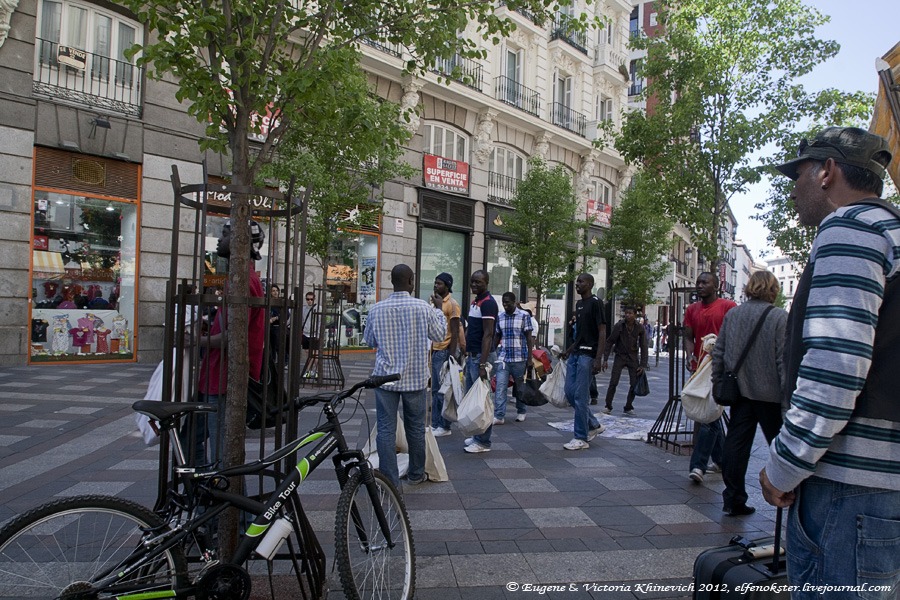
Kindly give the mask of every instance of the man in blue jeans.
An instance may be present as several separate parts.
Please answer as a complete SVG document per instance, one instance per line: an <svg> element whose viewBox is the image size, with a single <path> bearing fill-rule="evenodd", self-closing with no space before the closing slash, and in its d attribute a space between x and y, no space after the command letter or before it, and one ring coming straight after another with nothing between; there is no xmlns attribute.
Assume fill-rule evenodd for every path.
<svg viewBox="0 0 900 600"><path fill-rule="evenodd" d="M376 445L379 461L379 469L394 485L399 487L399 473L396 455L396 435L398 408L401 401L409 455L408 484L416 485L425 481L425 440L426 390L429 374L428 365L429 341L442 341L448 324L440 307L443 300L437 293L431 297L434 307L410 294L415 288L414 272L407 265L399 264L392 269L391 276L394 292L386 299L375 304L369 312L364 338L367 345L376 349L375 366L372 375L401 374L401 379L375 389L377 429Z"/></svg>
<svg viewBox="0 0 900 600"><path fill-rule="evenodd" d="M434 342L432 349L431 362L432 405L431 424L434 437L441 437L450 435L451 424L442 417L444 394L440 392L441 374L442 367L446 364L450 357L457 358L457 351L461 312L459 305L451 296L453 281L453 277L448 273L439 273L434 282L433 292L444 300L440 307L448 323L446 337L440 342ZM457 398L455 402L460 402L462 398Z"/></svg>
<svg viewBox="0 0 900 600"><path fill-rule="evenodd" d="M606 336L606 324L601 301L591 292L595 281L592 275L584 273L576 277L575 290L582 298L576 303L575 320L575 331L573 343L561 356L567 360L565 387L566 398L575 410L574 438L563 446L567 450L583 450L590 447L588 442L604 429L597 418L592 414L590 407L590 382L601 369Z"/></svg>
<svg viewBox="0 0 900 600"><path fill-rule="evenodd" d="M530 359L533 351L531 316L525 311L517 308L515 293L505 291L501 301L504 311L499 313L495 332L499 337L498 360L496 364L496 388L494 396L495 414L494 425L504 425L508 397L510 376L515 381L514 394L518 395L515 390L524 384L525 374L534 370ZM517 422L522 422L526 419L527 406L516 397Z"/></svg>
<svg viewBox="0 0 900 600"><path fill-rule="evenodd" d="M488 290L489 276L484 270L478 270L471 275L470 288L475 298L470 306L467 320L466 343L468 352L465 368L465 382L467 391L478 378L487 380L487 365L496 363L496 355L494 339L495 323L500 309ZM492 425L482 434L465 439L465 451L469 453L490 452Z"/></svg>

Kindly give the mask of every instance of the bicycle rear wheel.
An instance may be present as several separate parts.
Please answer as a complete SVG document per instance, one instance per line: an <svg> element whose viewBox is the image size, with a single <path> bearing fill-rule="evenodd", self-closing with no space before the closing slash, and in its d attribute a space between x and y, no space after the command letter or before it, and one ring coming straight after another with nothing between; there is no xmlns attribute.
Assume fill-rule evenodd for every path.
<svg viewBox="0 0 900 600"><path fill-rule="evenodd" d="M349 478L341 493L337 507L335 529L335 558L345 596L350 600L366 600L371 598L407 600L413 597L415 584L414 544L407 511L398 491L382 473L373 470L377 502L382 507L394 546L389 548L375 514L375 508L367 488L361 481L361 475L358 471Z"/></svg>
<svg viewBox="0 0 900 600"><path fill-rule="evenodd" d="M114 590L94 590L91 582L103 574L114 573L132 553L140 548L143 528L160 526L162 522L153 512L134 502L107 496L81 496L50 502L15 518L0 530L0 598L51 598L65 600L110 598L140 591L171 590L180 585L181 577L186 571L186 562L180 549L173 548L155 557L136 571L116 582Z"/></svg>

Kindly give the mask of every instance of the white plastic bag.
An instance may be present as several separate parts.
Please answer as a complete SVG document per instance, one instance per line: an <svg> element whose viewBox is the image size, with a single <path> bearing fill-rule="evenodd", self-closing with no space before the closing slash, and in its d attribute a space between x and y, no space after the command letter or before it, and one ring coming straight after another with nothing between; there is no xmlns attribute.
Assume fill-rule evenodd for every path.
<svg viewBox="0 0 900 600"><path fill-rule="evenodd" d="M464 397L462 382L462 370L455 358L450 357L441 369L441 380L439 392L444 394L444 401L441 415L444 420L455 423L458 419L457 414L457 409L458 405Z"/></svg>
<svg viewBox="0 0 900 600"><path fill-rule="evenodd" d="M567 364L564 360L559 360L540 388L540 392L544 394L552 405L559 408L568 408L570 405L565 396L565 384Z"/></svg>
<svg viewBox="0 0 900 600"><path fill-rule="evenodd" d="M464 435L469 436L483 433L492 425L494 416L494 408L490 386L489 379L485 380L479 377L472 385L457 408L458 426Z"/></svg>
<svg viewBox="0 0 900 600"><path fill-rule="evenodd" d="M715 402L712 395L711 366L711 352L715 345L716 337L713 333L703 337L703 351L705 355L698 367L683 387L681 395L681 400L684 412L687 417L699 423L710 423L720 418L725 408Z"/></svg>

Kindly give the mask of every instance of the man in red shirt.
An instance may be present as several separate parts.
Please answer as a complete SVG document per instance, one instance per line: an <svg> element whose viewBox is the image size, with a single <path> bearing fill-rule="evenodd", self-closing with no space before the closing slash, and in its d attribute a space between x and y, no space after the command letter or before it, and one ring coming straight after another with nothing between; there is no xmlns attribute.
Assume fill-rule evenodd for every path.
<svg viewBox="0 0 900 600"><path fill-rule="evenodd" d="M685 353L690 359L689 370L693 372L696 368L702 352L702 338L711 333L718 335L726 313L736 306L735 302L717 297L719 279L714 273L702 272L696 280L697 294L701 300L688 306L685 313L683 342ZM721 463L724 444L724 434L721 418L711 423L701 425L696 437L696 441L691 458L689 478L697 483L702 483L711 457L713 461L713 467L718 470Z"/></svg>
<svg viewBox="0 0 900 600"><path fill-rule="evenodd" d="M225 350L227 346L227 305L217 312L208 337L202 337L200 341L201 348L206 349L206 354L200 366L199 390L203 397L201 401L219 405L218 412L209 414L207 423L210 440L210 461L214 462L220 458L220 451L224 429L219 427L225 407L227 394L227 356ZM249 376L259 382L261 376L266 329L266 312L263 307L249 308L248 337ZM251 256L248 283L250 297L264 297L263 288L259 276L254 269L255 261L262 259L259 250L264 243L265 235L263 229L256 221L250 221L251 243L250 248ZM231 229L230 220L225 223L217 248L217 256L229 259L231 247ZM195 457L199 464L205 462L205 450L202 445L204 436L199 436Z"/></svg>

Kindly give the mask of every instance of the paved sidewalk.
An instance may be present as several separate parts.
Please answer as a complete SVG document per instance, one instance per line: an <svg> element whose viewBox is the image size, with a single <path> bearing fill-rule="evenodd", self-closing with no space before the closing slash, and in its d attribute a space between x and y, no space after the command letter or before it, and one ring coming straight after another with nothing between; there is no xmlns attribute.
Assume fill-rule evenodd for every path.
<svg viewBox="0 0 900 600"><path fill-rule="evenodd" d="M599 436L586 451L570 452L561 447L572 436L547 425L572 418L572 412L547 405L530 411L526 420L495 427L493 451L474 455L463 453L463 436L457 432L438 440L451 481L403 488L416 539L418 598L506 598L522 600L540 593L527 585L563 585L567 591L550 591L542 595L549 598L688 598L691 592L671 586L689 585L693 560L703 549L724 544L737 533L754 538L772 533L775 513L763 501L755 478L766 452L759 435L748 473L749 502L758 513L737 519L721 513L721 476L711 474L704 485L693 484L687 477L689 456L676 456L646 442ZM151 505L156 497L157 447L146 447L135 428L130 403L142 397L155 365L0 366L0 522L52 498L87 493L115 494ZM338 488L333 472L323 467L304 483L305 506L329 558ZM650 425L666 402L668 361L664 356L650 374L651 395L635 402L638 417ZM364 444L374 424L374 395L364 397L365 411L358 411L344 427L349 439ZM371 353L344 357L345 377L351 383L368 376L373 360ZM619 387L612 416L600 415L609 426L643 424L621 414L628 378ZM303 432L317 422L318 414L302 414L300 428ZM608 372L598 376L602 409ZM268 584L254 588L253 598L268 598ZM603 585L627 586L632 591L599 591ZM341 598L339 585L332 585L331 598Z"/></svg>

